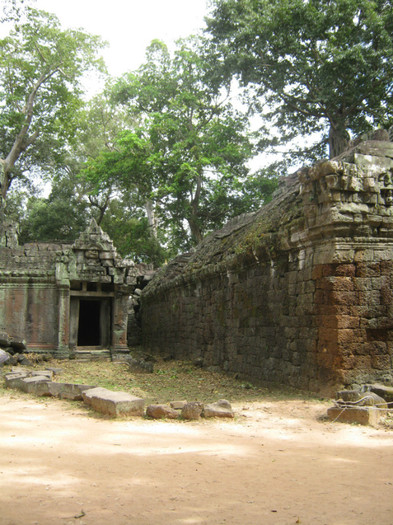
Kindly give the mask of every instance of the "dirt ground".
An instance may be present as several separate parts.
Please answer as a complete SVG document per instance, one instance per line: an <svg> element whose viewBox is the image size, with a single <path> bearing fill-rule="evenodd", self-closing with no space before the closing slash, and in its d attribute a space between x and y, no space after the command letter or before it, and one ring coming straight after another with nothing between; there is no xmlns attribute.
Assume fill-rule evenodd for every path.
<svg viewBox="0 0 393 525"><path fill-rule="evenodd" d="M322 402L296 400L240 404L235 407L237 415L234 421L206 420L199 422L148 421L144 419L112 420L95 417L81 405L57 400L40 400L27 396L6 393L0 397L0 525L55 525L59 524L94 525L108 524L169 525L215 524L273 525L393 525L393 431L322 421L328 405Z"/></svg>

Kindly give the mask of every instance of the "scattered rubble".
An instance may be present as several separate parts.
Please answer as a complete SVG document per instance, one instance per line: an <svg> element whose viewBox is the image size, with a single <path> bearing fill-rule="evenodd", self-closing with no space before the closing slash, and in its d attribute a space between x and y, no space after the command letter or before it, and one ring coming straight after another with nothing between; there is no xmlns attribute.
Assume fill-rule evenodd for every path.
<svg viewBox="0 0 393 525"><path fill-rule="evenodd" d="M327 410L327 416L329 420L336 422L355 423L365 425L375 426L379 423L381 418L387 415L389 408L393 408L393 403L389 402L378 393L385 393L389 396L393 396L393 388L382 385L366 385L358 390L346 390L338 391L336 395L335 406L331 407Z"/></svg>
<svg viewBox="0 0 393 525"><path fill-rule="evenodd" d="M194 420L203 417L223 417L234 418L234 413L229 402L224 400L206 405L200 402L174 401L169 404L151 404L144 410L145 401L141 398L132 395L127 392L113 391L100 387L89 385L54 382L53 377L61 373L61 369L55 368L48 368L44 370L29 370L17 367L5 374L5 387L20 390L20 391L41 396L52 396L62 399L82 401L97 412L114 417L145 416L154 419L181 419Z"/></svg>

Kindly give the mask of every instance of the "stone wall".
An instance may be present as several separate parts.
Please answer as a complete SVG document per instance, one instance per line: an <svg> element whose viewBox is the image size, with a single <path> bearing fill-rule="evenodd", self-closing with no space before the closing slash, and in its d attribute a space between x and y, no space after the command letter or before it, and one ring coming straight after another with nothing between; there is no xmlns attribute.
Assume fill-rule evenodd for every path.
<svg viewBox="0 0 393 525"><path fill-rule="evenodd" d="M144 344L152 350L186 359L199 358L205 366L214 366L252 378L284 383L314 391L330 392L341 386L373 380L391 381L393 348L392 284L393 272L393 143L379 141L365 141L337 159L303 169L282 181L273 201L256 213L243 216L210 235L192 253L181 255L155 276L142 295L142 323Z"/></svg>
<svg viewBox="0 0 393 525"><path fill-rule="evenodd" d="M49 352L58 357L63 357L92 355L116 358L128 352L127 333L128 300L137 283L137 278L144 270L132 262L119 257L110 239L93 220L90 225L73 244L33 243L19 246L14 234L9 234L9 223L3 219L0 230L0 330L16 337L26 340L28 351Z"/></svg>

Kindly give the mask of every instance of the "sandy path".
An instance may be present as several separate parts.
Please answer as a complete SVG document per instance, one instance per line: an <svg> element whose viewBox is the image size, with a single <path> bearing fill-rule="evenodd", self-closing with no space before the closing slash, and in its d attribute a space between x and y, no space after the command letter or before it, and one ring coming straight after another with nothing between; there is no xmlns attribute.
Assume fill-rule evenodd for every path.
<svg viewBox="0 0 393 525"><path fill-rule="evenodd" d="M317 416L325 412L327 406L316 403L295 401L253 404L243 411L243 406L236 407L239 414L235 422L212 421L194 422L157 422L140 419L116 421L90 417L83 408L60 401L37 401L29 397L7 395L0 398L0 525L113 524L164 525L168 524L287 525L299 523L306 525L393 525L393 432L318 421Z"/></svg>

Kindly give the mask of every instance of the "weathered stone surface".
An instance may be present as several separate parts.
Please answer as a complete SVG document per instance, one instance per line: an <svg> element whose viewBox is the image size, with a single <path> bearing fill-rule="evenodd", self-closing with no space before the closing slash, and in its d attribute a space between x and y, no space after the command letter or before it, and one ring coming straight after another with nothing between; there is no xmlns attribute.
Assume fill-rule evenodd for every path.
<svg viewBox="0 0 393 525"><path fill-rule="evenodd" d="M155 419L161 419L165 418L172 419L176 419L179 417L179 413L175 409L171 408L171 406L163 404L154 404L148 406L146 410L146 416Z"/></svg>
<svg viewBox="0 0 393 525"><path fill-rule="evenodd" d="M11 337L10 346L19 351L23 351L26 350L26 340L21 338L18 338L13 336Z"/></svg>
<svg viewBox="0 0 393 525"><path fill-rule="evenodd" d="M185 405L187 404L187 401L185 400L176 400L178 401L174 401L170 402L171 409L172 408L176 410L182 410Z"/></svg>
<svg viewBox="0 0 393 525"><path fill-rule="evenodd" d="M12 372L10 373L5 375L5 386L8 388L21 389L22 381L29 376L26 372Z"/></svg>
<svg viewBox="0 0 393 525"><path fill-rule="evenodd" d="M258 380L279 382L331 395L347 385L381 382L393 383L392 303L393 299L393 143L371 140L356 146L338 158L302 169L282 181L271 202L255 213L242 216L207 236L194 251L177 257L157 273L142 293L141 312L144 345L151 351L202 364L208 369L220 369Z"/></svg>
<svg viewBox="0 0 393 525"><path fill-rule="evenodd" d="M11 355L7 352L3 350L0 349L0 367L4 366L11 358Z"/></svg>
<svg viewBox="0 0 393 525"><path fill-rule="evenodd" d="M368 389L387 401L389 404L393 403L393 386L389 386L381 384L374 384L370 385L366 385L367 390Z"/></svg>
<svg viewBox="0 0 393 525"><path fill-rule="evenodd" d="M344 401L357 401L361 398L363 394L358 390L341 390L343 391L338 391L336 394L336 399L340 399Z"/></svg>
<svg viewBox="0 0 393 525"><path fill-rule="evenodd" d="M192 420L196 420L200 418L204 407L203 403L199 402L189 402L182 408L181 412L181 416L183 419Z"/></svg>
<svg viewBox="0 0 393 525"><path fill-rule="evenodd" d="M215 417L230 418L234 418L234 412L230 403L226 400L219 400L217 402L205 405L203 411L202 415L207 418Z"/></svg>
<svg viewBox="0 0 393 525"><path fill-rule="evenodd" d="M83 392L92 389L97 388L91 385L78 384L64 383L52 382L48 384L48 395L62 399L73 400L83 400Z"/></svg>
<svg viewBox="0 0 393 525"><path fill-rule="evenodd" d="M360 397L356 400L352 401L348 400L344 401L345 400L338 400L337 403L340 406L374 406L385 409L388 408L387 404L385 399L384 399L374 392L369 391L367 392L363 392Z"/></svg>
<svg viewBox="0 0 393 525"><path fill-rule="evenodd" d="M147 361L142 359L136 359L131 357L127 357L126 361L128 364L132 372L153 373L154 371L154 365L151 361Z"/></svg>
<svg viewBox="0 0 393 525"><path fill-rule="evenodd" d="M331 407L327 411L327 415L329 419L335 422L351 423L374 426L378 425L381 418L386 415L387 411L373 407L353 407L349 408Z"/></svg>
<svg viewBox="0 0 393 525"><path fill-rule="evenodd" d="M34 370L30 373L32 377L37 376L42 376L46 377L50 380L52 380L53 376L53 371L49 370Z"/></svg>
<svg viewBox="0 0 393 525"><path fill-rule="evenodd" d="M3 347L9 347L11 342L11 338L10 337L7 333L3 332L0 332L0 346Z"/></svg>
<svg viewBox="0 0 393 525"><path fill-rule="evenodd" d="M50 381L47 376L36 376L32 377L29 377L22 379L19 389L26 393L35 393L41 395L43 387L46 391L46 386L39 387L40 383L47 383Z"/></svg>
<svg viewBox="0 0 393 525"><path fill-rule="evenodd" d="M89 226L73 244L53 243L29 243L22 246L3 240L10 238L6 230L13 227L5 219L0 226L0 341L18 351L26 351L38 354L48 354L61 358L68 358L73 354L75 347L92 348L100 347L107 350L110 355L117 356L127 352L127 299L135 286L137 276L143 274L143 265L136 266L118 256L111 240L93 220ZM83 309L86 300L90 300L95 312L88 327L79 332L79 323L84 323ZM107 266L109 260L112 266Z"/></svg>
<svg viewBox="0 0 393 525"><path fill-rule="evenodd" d="M112 416L142 416L144 411L144 400L125 392L114 392L101 387L97 387L89 390L85 390L82 395L85 403L98 412Z"/></svg>

